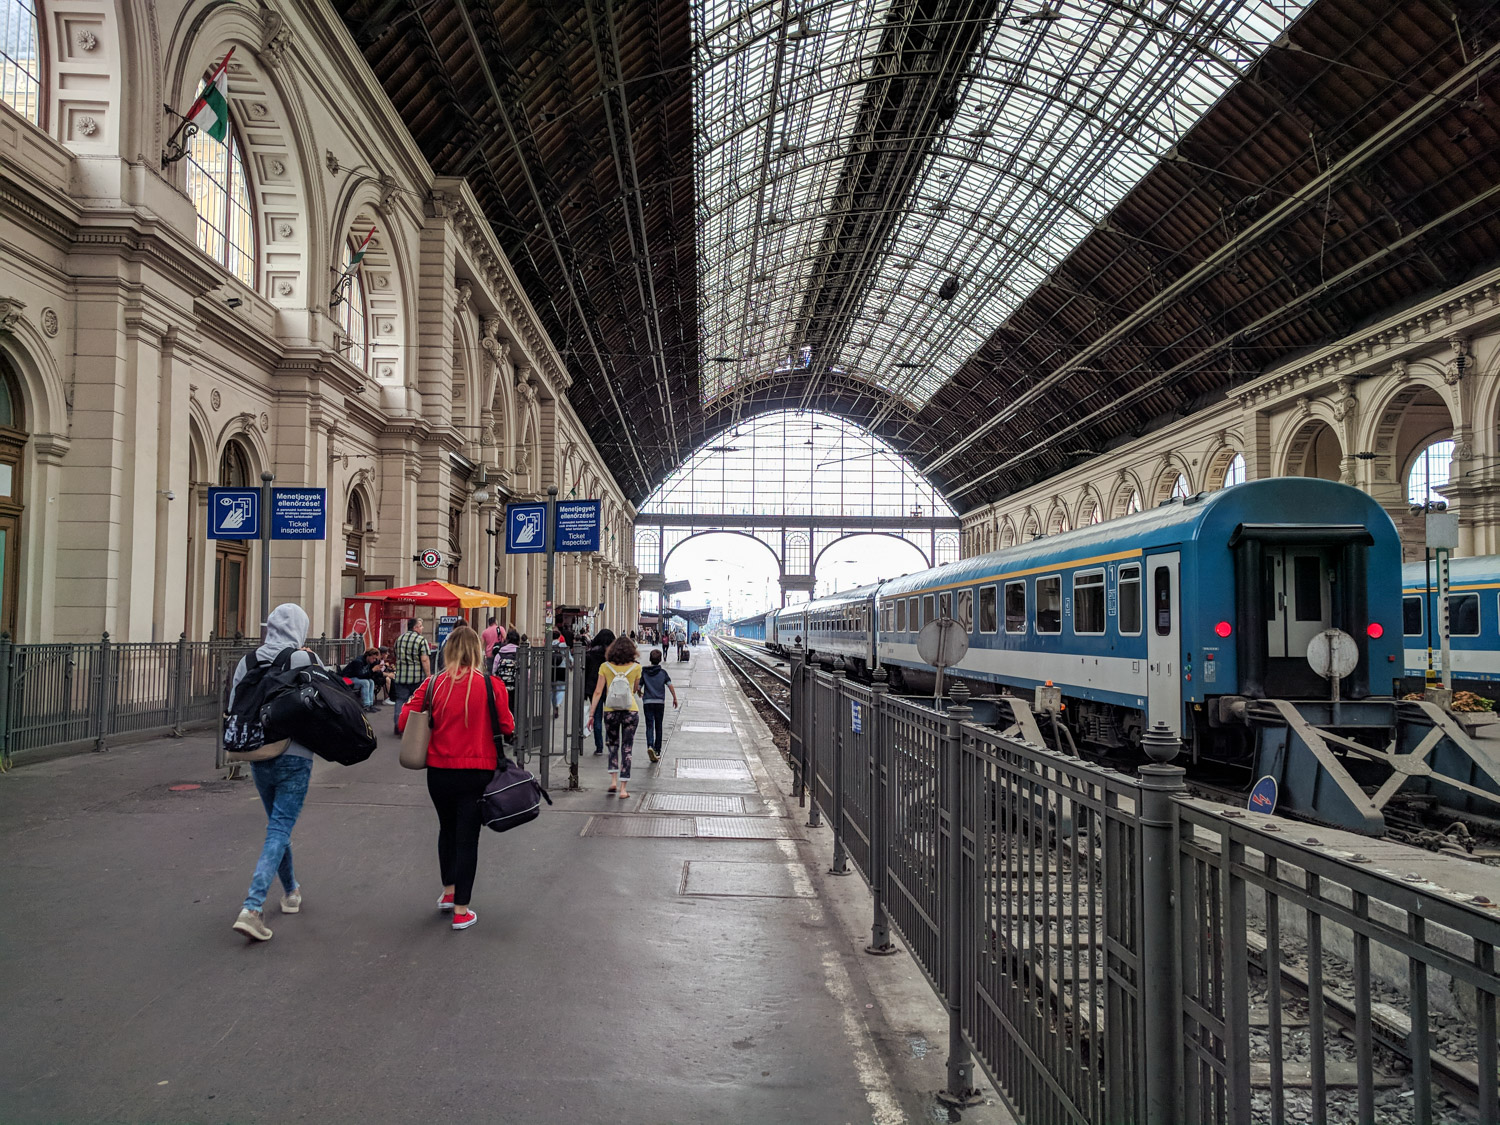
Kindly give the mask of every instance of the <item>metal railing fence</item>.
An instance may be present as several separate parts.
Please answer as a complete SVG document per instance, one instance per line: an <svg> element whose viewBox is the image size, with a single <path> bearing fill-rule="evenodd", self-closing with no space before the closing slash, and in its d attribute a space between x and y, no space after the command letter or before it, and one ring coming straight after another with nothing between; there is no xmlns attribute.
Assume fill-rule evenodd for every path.
<svg viewBox="0 0 1500 1125"><path fill-rule="evenodd" d="M45 751L49 753L88 748L105 751L112 741L179 733L191 727L218 722L228 677L237 661L255 646L250 638L227 638L193 642L181 637L175 642L113 642L106 632L98 642L17 644L0 634L0 760L8 767L14 760ZM327 664L345 663L356 641L321 637L307 643Z"/></svg>
<svg viewBox="0 0 1500 1125"><path fill-rule="evenodd" d="M894 928L950 1012L948 1080L942 1099L960 1105L973 1099L972 1060L976 1056L1019 1120L1066 1123L1316 1121L1434 1120L1444 1095L1466 1102L1479 1122L1500 1125L1496 1036L1500 918L1492 906L1371 868L1363 859L1292 839L1277 822L1187 799L1179 767L1151 763L1132 777L974 726L961 704L941 713L811 667L797 656L792 660L790 755L811 828L826 816L835 834L833 874L859 870L873 892L870 953L891 953ZM1158 762L1173 756L1177 741L1161 727L1146 739ZM1448 1011L1445 1037L1429 1029L1437 1009ZM1454 1022L1467 1029L1454 1049Z"/></svg>

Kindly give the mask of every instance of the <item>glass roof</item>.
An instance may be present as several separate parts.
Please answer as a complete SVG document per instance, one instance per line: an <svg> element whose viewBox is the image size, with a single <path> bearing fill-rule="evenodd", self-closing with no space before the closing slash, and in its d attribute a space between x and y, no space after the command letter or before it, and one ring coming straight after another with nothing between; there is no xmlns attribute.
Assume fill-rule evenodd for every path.
<svg viewBox="0 0 1500 1125"><path fill-rule="evenodd" d="M783 411L759 416L719 435L698 450L657 489L640 510L643 515L723 514L768 516L953 517L953 510L930 483L890 445L846 419L820 413Z"/></svg>
<svg viewBox="0 0 1500 1125"><path fill-rule="evenodd" d="M836 197L867 83L879 75L878 49L889 0L711 0L695 8L698 228L703 396L706 401L767 374L834 368L870 381L918 407L927 401L1155 164L1174 155L1173 146L1307 5L1303 0L1089 0L1002 2L965 73L956 110L929 144L911 195L880 203L901 209L896 225L859 293L839 355L813 355L794 337L813 263L831 218L860 203ZM937 291L955 277L958 294L945 301Z"/></svg>

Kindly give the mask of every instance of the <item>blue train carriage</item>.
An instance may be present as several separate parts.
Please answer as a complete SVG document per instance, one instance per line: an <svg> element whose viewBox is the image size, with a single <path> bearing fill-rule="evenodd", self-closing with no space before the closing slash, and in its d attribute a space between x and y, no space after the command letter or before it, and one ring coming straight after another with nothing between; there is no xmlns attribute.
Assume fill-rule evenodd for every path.
<svg viewBox="0 0 1500 1125"><path fill-rule="evenodd" d="M1474 691L1491 699L1500 688L1500 556L1451 559L1449 577L1449 610L1450 656L1455 689ZM1413 562L1402 567L1402 614L1407 688L1419 691L1424 683L1430 643L1434 670L1440 670L1437 563Z"/></svg>
<svg viewBox="0 0 1500 1125"><path fill-rule="evenodd" d="M965 678L1027 694L1050 680L1068 702L1068 724L1081 740L1103 749L1138 746L1144 726L1161 722L1200 749L1209 741L1218 743L1215 756L1240 757L1248 750L1243 722L1229 722L1227 699L1327 698L1330 686L1308 666L1307 645L1319 632L1337 626L1355 639L1359 662L1340 687L1346 700L1390 694L1401 669L1397 585L1400 551L1398 535L1388 515L1363 491L1315 479L1280 478L1255 481L881 584L874 658L888 666L894 682L921 691L932 674L917 656L916 637L923 624L946 612L970 629L970 651L957 670Z"/></svg>
<svg viewBox="0 0 1500 1125"><path fill-rule="evenodd" d="M802 626L803 644L809 659L827 667L842 667L858 678L867 679L872 663L871 621L873 602L880 584L870 584L813 600L797 608L800 612L794 615L783 611L788 619L796 619Z"/></svg>

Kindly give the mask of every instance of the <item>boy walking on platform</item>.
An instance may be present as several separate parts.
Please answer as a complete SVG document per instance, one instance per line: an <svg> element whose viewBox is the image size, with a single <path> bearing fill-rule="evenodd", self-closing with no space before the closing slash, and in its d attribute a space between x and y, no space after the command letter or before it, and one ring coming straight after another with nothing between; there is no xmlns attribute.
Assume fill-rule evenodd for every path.
<svg viewBox="0 0 1500 1125"><path fill-rule="evenodd" d="M642 700L645 723L648 756L653 763L660 761L666 692L670 690L674 709L679 706L677 696L669 674L662 664L662 652L658 649L653 649L650 654L650 664L641 673Z"/></svg>

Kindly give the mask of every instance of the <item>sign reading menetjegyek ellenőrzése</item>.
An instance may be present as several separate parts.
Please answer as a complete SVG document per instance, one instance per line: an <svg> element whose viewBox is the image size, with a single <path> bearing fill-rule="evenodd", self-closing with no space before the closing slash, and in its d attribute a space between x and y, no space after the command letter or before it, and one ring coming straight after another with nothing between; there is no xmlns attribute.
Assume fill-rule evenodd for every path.
<svg viewBox="0 0 1500 1125"><path fill-rule="evenodd" d="M596 499L558 501L556 507L556 550L564 552L596 552L600 550L602 514L602 502Z"/></svg>
<svg viewBox="0 0 1500 1125"><path fill-rule="evenodd" d="M271 538L279 539L323 540L326 535L326 488L272 488L271 493Z"/></svg>

